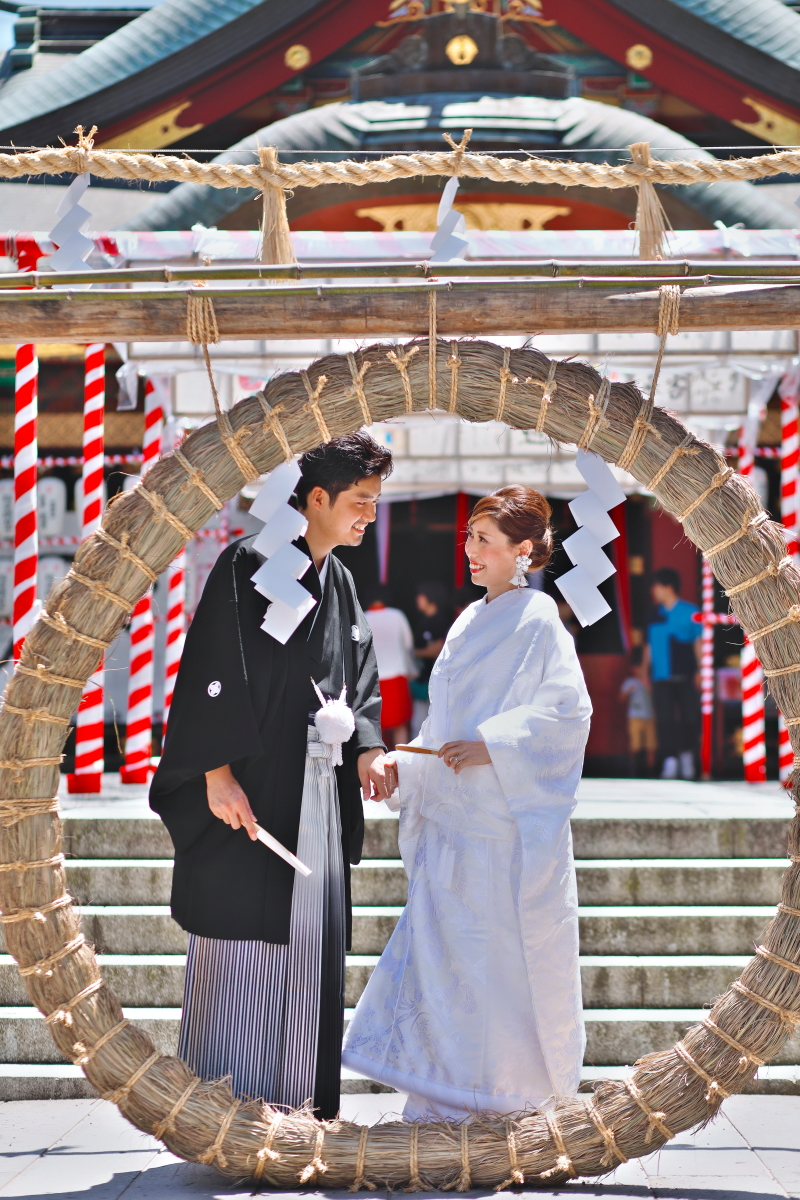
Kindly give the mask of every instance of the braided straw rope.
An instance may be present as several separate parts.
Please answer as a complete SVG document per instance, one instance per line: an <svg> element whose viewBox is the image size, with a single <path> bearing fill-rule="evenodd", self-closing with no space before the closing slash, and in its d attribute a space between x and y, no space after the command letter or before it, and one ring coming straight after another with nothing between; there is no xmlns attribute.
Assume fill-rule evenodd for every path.
<svg viewBox="0 0 800 1200"><path fill-rule="evenodd" d="M510 1180L602 1175L621 1152L630 1160L709 1117L709 1101L745 1088L755 1064L774 1060L800 1018L800 817L791 823L790 862L777 911L742 976L684 1036L681 1049L651 1055L636 1064L631 1079L601 1082L594 1093L595 1119L582 1098L562 1098L550 1113L527 1113L509 1123L487 1118L469 1125L466 1148L451 1128L436 1122L416 1126L398 1122L372 1126L367 1138L350 1122L319 1123L308 1109L281 1115L278 1132L274 1110L252 1101L233 1113L228 1081L199 1083L178 1059L157 1054L146 1035L126 1020L113 994L102 985L92 948L76 942L80 930L58 857L60 826L57 810L58 764L67 726L37 719L40 710L56 715L71 712L99 650L40 619L27 638L0 715L0 865L45 863L32 871L0 870L0 916L10 953L22 964L30 1001L46 1014L63 995L74 1023L55 1019L48 1025L61 1052L79 1062L98 1093L118 1099L137 1127L168 1139L172 1152L198 1162L216 1146L213 1167L233 1179L263 1177L275 1188L296 1189L298 1181L345 1190L359 1177L359 1148L387 1188L439 1189L468 1177L473 1188L488 1189ZM190 433L177 456L165 455L149 470L147 483L121 495L105 510L104 528L81 546L79 573L96 587L68 575L48 598L48 613L60 613L66 626L106 642L113 640L131 606L176 554L176 545L206 523L211 499L198 480L223 504L240 491L243 475L227 441L230 429L260 475L318 443L321 433L299 373L274 376L262 395L247 398L227 413L229 427L214 422ZM800 601L800 572L786 557L782 530L760 514L757 497L745 479L722 472L714 449L693 438L676 417L654 406L632 470L643 485L658 478L658 500L672 515L683 516L687 536L714 560L714 571L746 631L773 630L759 641L759 653L798 754L800 743L800 628L794 620L778 625ZM513 350L505 367L524 381L502 413L505 423L522 430L545 427L554 442L576 444L586 429L590 395L599 397L602 377L583 363L553 362L534 348ZM356 356L356 377L368 369L371 420L384 421L429 405L430 347L421 339L405 346L366 346ZM490 342L466 341L449 345L450 409L469 422L496 417L504 351ZM359 427L365 418L347 356L328 355L310 369L311 380L326 375L324 420L332 437ZM619 461L645 400L634 384L613 383L603 401L605 424L598 423L590 447L608 462ZM106 602L109 591L126 603Z"/></svg>
<svg viewBox="0 0 800 1200"><path fill-rule="evenodd" d="M739 159L660 160L616 165L550 160L534 157L522 161L460 150L390 155L375 162L340 161L283 163L273 160L272 165L212 162L203 163L182 156L113 150L89 150L79 146L0 154L0 179L14 179L29 176L91 173L99 178L137 181L191 183L217 188L290 189L338 184L357 186L430 176L454 176L521 184L553 184L567 187L638 188L642 182L671 186L721 182L738 182L800 173L800 150L788 150Z"/></svg>

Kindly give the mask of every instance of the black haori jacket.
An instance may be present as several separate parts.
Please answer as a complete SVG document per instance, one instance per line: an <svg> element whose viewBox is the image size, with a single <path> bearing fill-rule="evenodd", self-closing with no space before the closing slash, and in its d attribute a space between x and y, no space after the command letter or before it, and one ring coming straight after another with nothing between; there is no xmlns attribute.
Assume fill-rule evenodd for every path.
<svg viewBox="0 0 800 1200"><path fill-rule="evenodd" d="M336 768L346 883L349 947L351 923L349 864L360 862L364 825L356 759L362 751L381 746L379 681L371 631L358 602L351 574L332 554L322 597L317 571L311 565L301 583L320 601L284 646L260 629L269 602L257 592L250 578L265 559L252 549L252 537L233 544L221 554L208 579L186 640L170 712L164 752L150 789L150 805L163 819L176 849L170 909L175 920L188 932L207 937L288 943L295 870L242 829L235 831L209 811L204 772L228 764L245 792L258 822L292 852L297 852L309 714L320 706L311 684L312 675L325 696L338 696L346 681L347 699L355 715L355 732L343 748L343 766Z"/></svg>

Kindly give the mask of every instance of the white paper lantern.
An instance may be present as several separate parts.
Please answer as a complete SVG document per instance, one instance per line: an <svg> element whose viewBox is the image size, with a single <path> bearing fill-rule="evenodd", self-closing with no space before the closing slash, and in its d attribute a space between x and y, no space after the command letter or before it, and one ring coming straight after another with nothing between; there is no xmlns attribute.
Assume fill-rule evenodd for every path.
<svg viewBox="0 0 800 1200"><path fill-rule="evenodd" d="M0 561L0 618L11 619L13 606L13 559L3 557Z"/></svg>
<svg viewBox="0 0 800 1200"><path fill-rule="evenodd" d="M66 484L62 479L55 476L49 476L39 479L37 503L39 536L44 538L61 536L63 532L67 498L67 489Z"/></svg>
<svg viewBox="0 0 800 1200"><path fill-rule="evenodd" d="M14 480L10 478L0 480L0 538L4 540L13 540L14 536Z"/></svg>
<svg viewBox="0 0 800 1200"><path fill-rule="evenodd" d="M39 559L37 579L37 594L40 600L45 601L52 587L66 577L69 570L70 563L60 556L48 555Z"/></svg>

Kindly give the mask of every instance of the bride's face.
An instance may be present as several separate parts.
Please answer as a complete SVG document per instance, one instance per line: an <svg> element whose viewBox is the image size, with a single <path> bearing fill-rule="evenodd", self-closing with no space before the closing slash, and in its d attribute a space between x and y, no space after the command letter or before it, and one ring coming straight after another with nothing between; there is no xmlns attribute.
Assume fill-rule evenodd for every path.
<svg viewBox="0 0 800 1200"><path fill-rule="evenodd" d="M511 589L516 567L516 557L521 554L529 554L532 547L530 539L517 544L511 542L490 517L479 517L470 525L465 547L468 558L472 582L487 589L490 597Z"/></svg>

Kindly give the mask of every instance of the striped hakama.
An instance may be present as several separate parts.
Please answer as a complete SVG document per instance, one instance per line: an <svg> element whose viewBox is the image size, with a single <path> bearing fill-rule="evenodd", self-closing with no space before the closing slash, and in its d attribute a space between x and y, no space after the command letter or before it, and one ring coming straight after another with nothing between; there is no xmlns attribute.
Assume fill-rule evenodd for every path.
<svg viewBox="0 0 800 1200"><path fill-rule="evenodd" d="M311 1098L318 1115L326 1119L338 1113L345 981L345 891L336 778L331 761L331 747L321 742L315 726L309 726L297 857L312 869L309 877L296 873L293 891L289 945L209 938L190 934L178 1054L203 1080L231 1076L234 1094L296 1109Z"/></svg>

